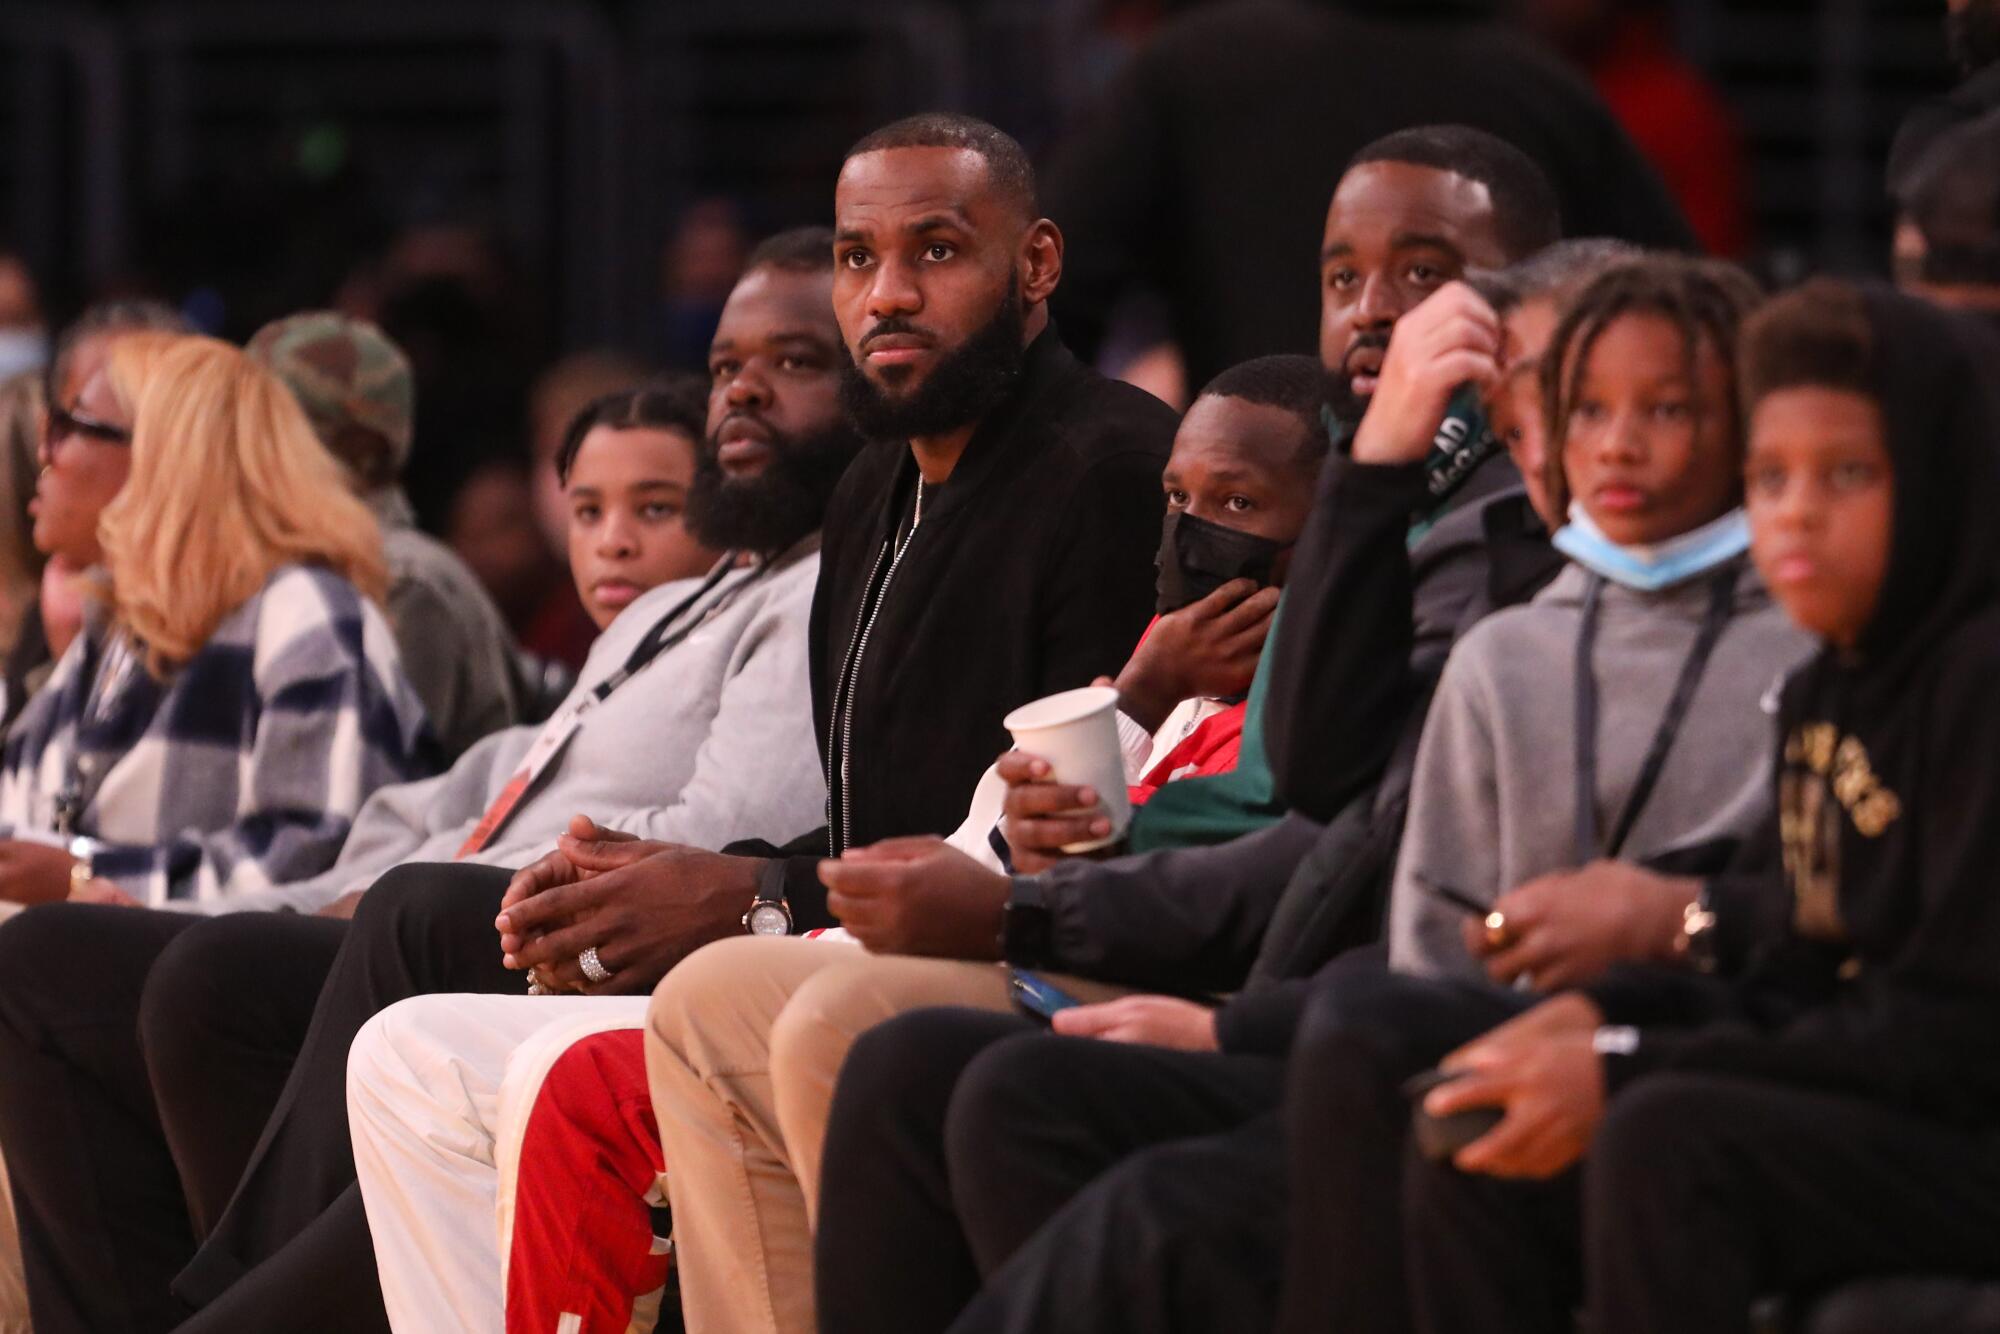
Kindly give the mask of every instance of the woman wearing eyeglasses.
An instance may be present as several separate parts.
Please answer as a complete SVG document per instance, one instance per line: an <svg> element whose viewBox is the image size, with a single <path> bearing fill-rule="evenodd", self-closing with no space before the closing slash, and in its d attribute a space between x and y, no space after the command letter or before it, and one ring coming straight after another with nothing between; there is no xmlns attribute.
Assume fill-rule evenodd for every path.
<svg viewBox="0 0 2000 1334"><path fill-rule="evenodd" d="M17 524L33 555L26 567L32 582L5 653L0 699L0 736L49 677L57 660L81 626L82 600L77 577L95 557L96 518L118 488L104 485L107 469L121 486L130 459L123 445L105 439L108 449L90 449L89 412L79 401L82 388L103 368L111 345L119 336L142 331L188 333L186 322L168 306L145 300L112 300L88 307L59 337L44 380L33 392L32 441L24 441L26 472L6 497L23 508L0 516L0 528ZM84 565L71 564L71 557L49 558L52 549L75 550L80 538L91 552ZM59 475L52 464L59 453L65 466Z"/></svg>
<svg viewBox="0 0 2000 1334"><path fill-rule="evenodd" d="M69 898L156 905L216 897L312 874L332 863L358 806L377 787L422 776L435 768L436 748L374 601L385 583L378 530L366 509L350 495L288 390L234 347L212 339L155 334L121 336L72 402L52 405L35 508L36 540L53 559L85 571L85 624L0 749L0 899L27 904Z"/></svg>
<svg viewBox="0 0 2000 1334"><path fill-rule="evenodd" d="M77 570L97 565L102 555L97 523L102 512L120 492L129 476L132 460L130 414L118 398L108 376L100 371L84 382L73 404L51 403L42 448L42 469L30 507L37 545L47 554Z"/></svg>

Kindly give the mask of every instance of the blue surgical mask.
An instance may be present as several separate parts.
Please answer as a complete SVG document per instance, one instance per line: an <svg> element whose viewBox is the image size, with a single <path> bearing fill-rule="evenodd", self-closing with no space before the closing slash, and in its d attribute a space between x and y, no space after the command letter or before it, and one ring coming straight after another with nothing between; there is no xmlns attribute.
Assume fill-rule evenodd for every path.
<svg viewBox="0 0 2000 1334"><path fill-rule="evenodd" d="M1693 578L1745 553L1750 537L1745 511L1739 507L1703 526L1656 544L1622 546L1606 537L1579 504L1571 504L1567 522L1552 538L1553 545L1572 561L1624 587L1643 592L1659 591Z"/></svg>

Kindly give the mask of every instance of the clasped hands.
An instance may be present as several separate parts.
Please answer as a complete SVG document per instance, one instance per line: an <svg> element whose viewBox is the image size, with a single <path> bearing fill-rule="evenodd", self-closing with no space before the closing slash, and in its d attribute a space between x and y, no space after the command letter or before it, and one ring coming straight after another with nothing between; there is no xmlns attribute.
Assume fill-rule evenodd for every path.
<svg viewBox="0 0 2000 1334"><path fill-rule="evenodd" d="M578 815L559 839L555 850L514 874L495 922L506 967L530 973L546 990L590 995L633 994L649 991L676 962L702 945L742 930L741 920L755 897L761 861L635 837ZM585 976L578 956L593 947L609 978L594 983Z"/></svg>

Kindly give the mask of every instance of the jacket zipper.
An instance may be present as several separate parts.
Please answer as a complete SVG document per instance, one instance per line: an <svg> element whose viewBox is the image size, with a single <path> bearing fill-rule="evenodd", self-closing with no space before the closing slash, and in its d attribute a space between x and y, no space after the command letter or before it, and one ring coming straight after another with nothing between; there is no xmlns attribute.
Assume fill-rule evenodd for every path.
<svg viewBox="0 0 2000 1334"><path fill-rule="evenodd" d="M829 811L829 855L837 858L851 840L851 805L848 789L854 685L869 636L907 544L897 552L865 618L857 622L859 632L851 642L844 656L840 677L839 707L829 722L829 747L838 765L838 800L829 794L829 803L835 807ZM893 546L893 539L884 543L871 570L869 586L873 587Z"/></svg>

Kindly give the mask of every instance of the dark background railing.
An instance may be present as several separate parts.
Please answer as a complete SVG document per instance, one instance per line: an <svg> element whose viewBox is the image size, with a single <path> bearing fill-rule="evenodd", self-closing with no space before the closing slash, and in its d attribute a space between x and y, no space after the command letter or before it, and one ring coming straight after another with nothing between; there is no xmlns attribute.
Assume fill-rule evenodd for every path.
<svg viewBox="0 0 2000 1334"><path fill-rule="evenodd" d="M62 310L104 289L147 287L189 304L223 332L241 334L265 317L351 289L361 268L413 223L466 225L498 242L491 268L507 276L535 357L586 345L622 343L659 356L675 338L661 270L698 261L662 251L692 211L711 210L744 233L824 217L833 167L846 143L886 117L935 105L985 114L1040 148L1098 86L1113 49L1094 27L1095 0L706 0L628 5L521 0L162 0L158 3L0 5L0 223ZM1880 269L1888 237L1879 168L1895 121L1913 100L1946 85L1938 0L1679 0L1671 8L1678 43L1734 110L1746 142L1755 253L1770 272Z"/></svg>

